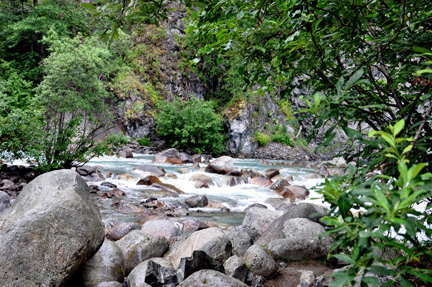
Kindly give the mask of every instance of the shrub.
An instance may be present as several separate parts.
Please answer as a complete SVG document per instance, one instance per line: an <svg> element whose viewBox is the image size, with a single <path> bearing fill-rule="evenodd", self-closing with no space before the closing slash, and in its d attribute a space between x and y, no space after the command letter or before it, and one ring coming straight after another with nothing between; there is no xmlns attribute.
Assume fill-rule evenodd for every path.
<svg viewBox="0 0 432 287"><path fill-rule="evenodd" d="M220 154L225 150L224 148L223 121L222 117L214 112L210 103L195 99L183 102L178 99L172 102L162 102L157 105L159 111L155 114L155 121L158 134L164 138L170 146L181 149L191 149L196 153L208 152L216 154Z"/></svg>
<svg viewBox="0 0 432 287"><path fill-rule="evenodd" d="M370 178L366 177L367 169L356 169L351 166L349 174L345 176L326 179L323 188L319 191L331 206L329 214L321 220L331 228L327 233L334 234L336 240L332 249L341 252L333 256L349 264L348 269L333 274L337 278L330 286L380 286L378 278L368 274L374 274L384 276L390 275L393 279L389 279L384 286L388 286L395 280L400 280L401 286L413 286L410 281L419 279L430 284L432 280L432 272L431 268L432 254L429 244L432 238L431 219L430 214L432 190L431 181L432 174L423 171L427 163L414 164L406 159L414 144L413 138L396 138L404 127L404 121L402 120L389 128L391 132L377 131L371 131L370 136L380 135L372 141L383 150L383 155L388 158L390 164L397 166L398 176L390 176L386 173ZM396 250L400 253L391 259L383 255L385 250ZM355 210L360 212L354 216Z"/></svg>
<svg viewBox="0 0 432 287"><path fill-rule="evenodd" d="M266 145L270 142L271 138L269 135L264 134L260 132L256 132L255 135L256 142L257 140L261 146L268 146Z"/></svg>
<svg viewBox="0 0 432 287"><path fill-rule="evenodd" d="M272 140L273 142L277 142L290 146L294 146L294 143L288 134L278 133L272 136Z"/></svg>
<svg viewBox="0 0 432 287"><path fill-rule="evenodd" d="M143 146L151 146L152 144L151 139L149 137L145 136L144 136L143 137L137 140L140 145Z"/></svg>

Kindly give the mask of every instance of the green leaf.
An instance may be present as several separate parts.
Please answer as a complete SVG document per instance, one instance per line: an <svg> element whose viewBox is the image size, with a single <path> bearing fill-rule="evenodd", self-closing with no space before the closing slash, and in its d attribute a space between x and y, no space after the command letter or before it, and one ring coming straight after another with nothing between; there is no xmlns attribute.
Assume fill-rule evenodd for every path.
<svg viewBox="0 0 432 287"><path fill-rule="evenodd" d="M421 75L426 73L430 74L432 73L432 69L422 69L424 70L420 70L416 72L416 75Z"/></svg>
<svg viewBox="0 0 432 287"><path fill-rule="evenodd" d="M191 2L191 4L198 7L202 9L205 9L207 6L208 5L202 2Z"/></svg>
<svg viewBox="0 0 432 287"><path fill-rule="evenodd" d="M361 133L353 129L346 127L343 128L343 129L348 137L359 140L363 139L363 137Z"/></svg>
<svg viewBox="0 0 432 287"><path fill-rule="evenodd" d="M402 153L402 155L403 155L411 151L413 147L413 145L407 145L409 146L405 147Z"/></svg>
<svg viewBox="0 0 432 287"><path fill-rule="evenodd" d="M361 70L356 71L351 77L346 84L344 92L345 92L350 88L360 79L364 72L363 69L359 69Z"/></svg>
<svg viewBox="0 0 432 287"><path fill-rule="evenodd" d="M349 216L349 213L353 203L351 199L347 193L343 193L339 198L338 201L338 205L340 214L345 218Z"/></svg>
<svg viewBox="0 0 432 287"><path fill-rule="evenodd" d="M349 264L350 264L354 265L355 263L355 262L351 257L344 253L338 253L340 254L336 254L332 256Z"/></svg>
<svg viewBox="0 0 432 287"><path fill-rule="evenodd" d="M88 9L95 10L96 8L97 7L92 4L88 3L81 3L80 5L85 8Z"/></svg>
<svg viewBox="0 0 432 287"><path fill-rule="evenodd" d="M403 128L405 124L405 122L403 118L402 120L398 121L394 126L393 131L393 135L396 137L400 132Z"/></svg>

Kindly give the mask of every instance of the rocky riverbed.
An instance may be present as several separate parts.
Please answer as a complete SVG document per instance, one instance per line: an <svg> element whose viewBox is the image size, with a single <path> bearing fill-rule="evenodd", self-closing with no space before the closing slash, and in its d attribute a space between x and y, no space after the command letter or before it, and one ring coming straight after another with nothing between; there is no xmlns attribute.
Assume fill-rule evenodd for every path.
<svg viewBox="0 0 432 287"><path fill-rule="evenodd" d="M154 195L144 195L138 205L131 204L126 200L127 194L106 179L113 174L105 173L96 166L86 166L73 171L62 170L42 175L24 186L17 198L5 186L9 179L2 179L0 198L0 262L0 282L6 282L6 286L179 286L326 286L329 282L326 276L337 266L324 261L332 243L331 237L318 238L324 230L318 219L324 211L322 206L301 201L308 197L308 189L292 184L292 178L282 176L270 165L264 172L251 169L236 169L230 157L221 157L209 163L201 163L207 158L190 156L171 149L155 155L153 165L136 167L147 174L136 183L154 190ZM187 216L191 211L211 205L223 212L229 212L228 207L208 200L205 195L186 196L183 204L162 200L171 197L185 197L179 189L163 182L168 175L157 165L169 163L181 166L187 163L205 171L231 180L233 183L250 182L258 187L266 186L279 196L272 204L255 204L246 208L238 225L222 224ZM132 221L120 216L117 220L103 220L99 211L107 208L136 219ZM213 183L211 178L201 174L194 179L195 188L206 188ZM332 170L317 167L317 176L321 177ZM126 152L122 156L132 156Z"/></svg>

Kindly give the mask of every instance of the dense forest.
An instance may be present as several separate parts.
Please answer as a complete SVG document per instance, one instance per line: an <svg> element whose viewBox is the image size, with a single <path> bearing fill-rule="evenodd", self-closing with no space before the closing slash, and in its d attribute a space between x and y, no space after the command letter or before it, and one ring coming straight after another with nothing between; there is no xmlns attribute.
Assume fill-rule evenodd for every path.
<svg viewBox="0 0 432 287"><path fill-rule="evenodd" d="M393 275L404 287L420 282L432 283L431 218L432 172L432 3L427 0L349 0L266 0L246 1L224 0L183 1L179 6L185 13L185 30L176 37L180 52L175 53L179 68L186 77L194 72L203 81L207 91L204 95L177 95L166 91L159 81L164 75L156 53L164 53L159 43L165 32L159 26L173 10L165 1L94 1L90 4L77 1L41 1L0 0L0 152L3 159L34 159L40 172L71 167L92 157L104 154L128 140L122 135L105 135L119 119L118 106L125 104L126 96L138 90L143 100L127 110L125 114L151 118L154 122L156 135L173 147L217 154L225 153L223 111L241 100L249 101L267 93L276 94L291 124L308 118L315 127L306 133L310 141L320 132L324 135L319 143L323 148L334 140L338 131L343 131L350 144L341 153L348 162L352 162L345 175L327 178L320 192L332 207L323 220L336 239L331 255L350 264L349 269L339 272L333 286L344 286L360 280L361 286L378 285L378 279L367 274ZM286 131L273 136L273 140L293 146L298 139L287 135ZM382 251L395 248L404 251L394 258L376 256ZM258 131L255 138L263 145L270 140L269 136ZM293 112L289 106L294 100L302 102L305 108ZM137 139L142 145L151 143L150 134ZM351 209L364 211L361 215L353 216ZM154 50L141 43L153 43ZM296 97L295 89L305 91ZM143 115L146 105L151 111Z"/></svg>

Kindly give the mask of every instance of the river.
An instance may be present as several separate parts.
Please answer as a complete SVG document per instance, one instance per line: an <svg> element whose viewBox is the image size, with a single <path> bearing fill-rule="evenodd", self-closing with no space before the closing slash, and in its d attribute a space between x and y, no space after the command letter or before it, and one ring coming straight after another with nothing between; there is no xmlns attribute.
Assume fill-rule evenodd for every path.
<svg viewBox="0 0 432 287"><path fill-rule="evenodd" d="M224 205L231 212L222 212L220 207L190 208L189 218L199 219L205 221L210 221L217 224L240 225L244 216L243 210L248 206L255 203L265 204L269 209L274 209L272 205L267 202L270 198L283 198L268 187L262 187L248 183L232 186L227 185L227 176L204 172L203 168L207 165L200 163L201 169L197 170L193 169L191 164L176 165L168 164L154 164L152 161L155 155L135 154L133 158L120 158L113 156L106 156L92 159L87 165L101 167L104 174L109 174L105 181L115 184L117 188L125 192L126 196L122 197L121 201L138 207L144 198L151 197L156 190L150 186L136 185L137 181L147 174L133 169L140 165L152 165L160 167L166 170L167 174L174 174L176 178L165 176L159 179L164 183L173 185L186 193L175 198L171 197L157 197L159 201L168 204L183 203L188 196L203 194L207 196L210 203L214 206ZM234 166L239 169L246 168L251 168L262 172L270 168L280 169L280 174L284 176L292 176L294 180L289 184L296 185L303 185L310 190L310 195L305 201L322 205L322 198L312 188L323 181L317 174L318 170L314 168L298 166L286 166L283 161L271 160L271 165L257 159L234 159ZM113 207L113 198L99 198L98 203L104 221L111 219L119 221L136 221L136 214L123 214ZM205 188L197 189L189 179L195 174L204 174L213 179L215 185ZM89 185L97 185L102 191L109 188L100 185L102 182L88 182ZM119 179L119 175L129 174L129 179Z"/></svg>

